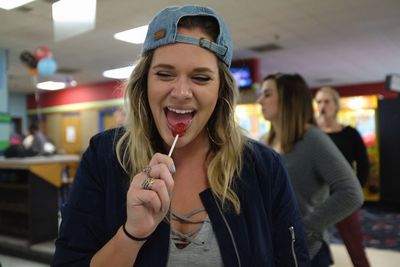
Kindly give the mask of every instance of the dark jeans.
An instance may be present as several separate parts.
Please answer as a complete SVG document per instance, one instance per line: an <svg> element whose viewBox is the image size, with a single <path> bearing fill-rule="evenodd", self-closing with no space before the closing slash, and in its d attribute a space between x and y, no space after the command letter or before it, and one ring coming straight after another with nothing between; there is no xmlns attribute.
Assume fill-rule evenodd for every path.
<svg viewBox="0 0 400 267"><path fill-rule="evenodd" d="M357 267L370 267L363 244L362 226L360 219L360 212L361 211L357 210L340 222L336 224L337 229L346 247L351 259L354 266Z"/></svg>
<svg viewBox="0 0 400 267"><path fill-rule="evenodd" d="M311 261L311 266L314 267L327 267L331 265L331 257L328 246L324 243L323 243L321 248Z"/></svg>

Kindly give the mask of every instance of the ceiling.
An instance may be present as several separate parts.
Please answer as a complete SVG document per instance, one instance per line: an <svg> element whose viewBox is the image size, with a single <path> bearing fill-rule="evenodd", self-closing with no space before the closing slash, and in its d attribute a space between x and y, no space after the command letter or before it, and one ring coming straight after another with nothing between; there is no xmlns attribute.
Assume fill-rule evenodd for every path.
<svg viewBox="0 0 400 267"><path fill-rule="evenodd" d="M37 0L18 9L7 11L0 8L0 47L8 49L9 53L8 86L10 92L21 93L33 93L35 89L32 77L18 58L22 51L27 50L33 52L38 46L46 46L50 48L61 73L71 74L79 84L85 84L110 80L101 76L106 69L132 64L140 53L141 46L118 41L112 37L114 33L147 24L154 14L166 5L179 5L192 3L208 5L216 9L225 19L231 31L234 44L234 59L245 58L256 58L260 60L261 76L273 72L297 72L303 75L312 87L327 85L340 85L383 81L387 73L400 73L400 0L237 0L201 1L105 0L97 0L96 29L62 41L55 42L51 12L52 0ZM256 52L250 48L272 45L281 46L280 50Z"/></svg>

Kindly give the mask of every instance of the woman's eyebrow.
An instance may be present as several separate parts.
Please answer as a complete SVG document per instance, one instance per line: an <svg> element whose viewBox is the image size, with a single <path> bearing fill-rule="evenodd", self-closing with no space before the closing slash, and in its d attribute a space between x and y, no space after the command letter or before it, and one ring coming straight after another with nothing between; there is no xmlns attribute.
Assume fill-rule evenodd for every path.
<svg viewBox="0 0 400 267"><path fill-rule="evenodd" d="M158 64L152 67L152 69L159 68L175 69L174 68L174 66L169 64L161 63L159 64Z"/></svg>
<svg viewBox="0 0 400 267"><path fill-rule="evenodd" d="M207 67L198 67L200 68L195 68L194 71L197 72L208 72L213 73L215 72L211 69Z"/></svg>

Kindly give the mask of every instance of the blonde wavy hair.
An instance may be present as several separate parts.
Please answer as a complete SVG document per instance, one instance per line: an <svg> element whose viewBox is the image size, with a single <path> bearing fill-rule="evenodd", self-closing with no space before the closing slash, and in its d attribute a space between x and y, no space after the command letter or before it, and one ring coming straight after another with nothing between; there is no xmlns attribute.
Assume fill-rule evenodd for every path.
<svg viewBox="0 0 400 267"><path fill-rule="evenodd" d="M207 129L210 145L210 150L207 157L207 173L209 184L213 193L225 209L232 207L236 213L240 213L240 202L235 190L235 181L239 176L242 166L242 156L246 141L245 136L235 120L234 110L238 97L238 91L233 77L229 69L222 61L218 60L220 82L219 95L216 106L207 124ZM127 123L123 135L117 142L116 150L119 163L130 177L134 176L146 166L155 152L166 153L162 139L157 130L150 109L147 92L147 75L153 58L154 50L148 52L140 58L126 86L125 93L125 103L127 111Z"/></svg>

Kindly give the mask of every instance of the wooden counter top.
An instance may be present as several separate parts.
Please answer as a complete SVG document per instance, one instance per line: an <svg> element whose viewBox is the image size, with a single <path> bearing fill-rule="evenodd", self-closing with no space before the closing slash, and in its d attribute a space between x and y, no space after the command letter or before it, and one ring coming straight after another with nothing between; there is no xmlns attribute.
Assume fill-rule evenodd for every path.
<svg viewBox="0 0 400 267"><path fill-rule="evenodd" d="M78 165L80 160L80 155L52 155L50 156L40 156L20 158L8 158L0 157L0 169L27 169L38 176L57 187L61 187L62 183L62 173L65 167L69 167L69 178L74 176Z"/></svg>

